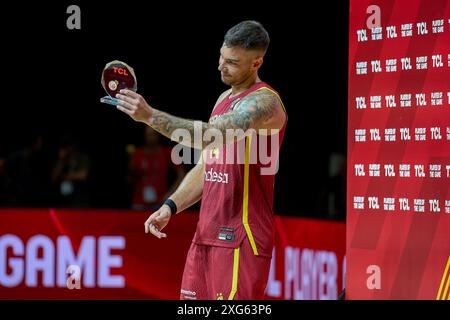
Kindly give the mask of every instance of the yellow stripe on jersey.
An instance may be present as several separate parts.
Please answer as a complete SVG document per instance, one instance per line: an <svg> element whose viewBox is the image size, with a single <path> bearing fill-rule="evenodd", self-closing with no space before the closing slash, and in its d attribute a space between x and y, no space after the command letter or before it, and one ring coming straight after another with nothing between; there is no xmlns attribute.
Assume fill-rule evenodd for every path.
<svg viewBox="0 0 450 320"><path fill-rule="evenodd" d="M237 291L238 276L239 264L239 248L235 248L234 251L233 271L232 280L232 287L228 300L233 300L235 295Z"/></svg>
<svg viewBox="0 0 450 320"><path fill-rule="evenodd" d="M244 183L243 206L243 224L250 242L254 255L259 255L254 238L248 223L248 209L249 187L249 174L250 154L251 136L247 136L246 139L245 161L244 168Z"/></svg>

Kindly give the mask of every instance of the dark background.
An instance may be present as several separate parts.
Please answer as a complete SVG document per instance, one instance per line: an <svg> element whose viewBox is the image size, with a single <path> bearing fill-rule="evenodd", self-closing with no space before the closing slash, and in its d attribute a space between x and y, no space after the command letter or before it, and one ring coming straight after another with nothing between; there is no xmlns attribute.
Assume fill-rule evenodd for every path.
<svg viewBox="0 0 450 320"><path fill-rule="evenodd" d="M71 131L80 141L82 148L92 157L92 168L89 187L92 207L127 207L125 176L127 168L126 144L141 144L143 124L137 123L111 106L99 103L99 98L105 95L100 83L101 72L106 63L115 59L125 61L135 69L138 82L138 90L152 106L179 116L206 121L218 95L227 88L221 82L217 68L220 48L226 31L240 21L249 19L260 21L270 34L271 43L259 76L280 93L289 115L289 121L281 153L280 166L276 181L275 212L281 214L341 219L345 217L345 182L331 178L329 174L330 154L346 156L347 104L348 0L323 2L263 2L215 1L209 3L191 2L97 1L15 3L2 5L3 17L1 21L3 90L0 114L0 158L22 147L39 131L44 135L49 154L56 157L57 144L62 135ZM81 9L81 30L68 30L66 26L67 6L77 4ZM333 215L329 213L328 200L330 192L339 193L338 212Z"/></svg>

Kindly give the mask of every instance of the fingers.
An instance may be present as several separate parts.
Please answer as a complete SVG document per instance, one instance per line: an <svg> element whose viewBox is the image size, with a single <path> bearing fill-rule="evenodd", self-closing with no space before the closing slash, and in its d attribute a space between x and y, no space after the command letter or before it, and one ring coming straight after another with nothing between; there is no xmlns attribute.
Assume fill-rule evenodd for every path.
<svg viewBox="0 0 450 320"><path fill-rule="evenodd" d="M145 222L144 225L145 229L145 233L149 233L150 231L150 226L154 223L155 215L156 217L159 213L159 211L157 211L151 215Z"/></svg>
<svg viewBox="0 0 450 320"><path fill-rule="evenodd" d="M150 221L149 223L150 217L144 224L145 233L149 233L150 231L149 229L150 225Z"/></svg>
<svg viewBox="0 0 450 320"><path fill-rule="evenodd" d="M128 109L121 106L116 106L117 109L127 114L131 117L133 117L135 111L131 111Z"/></svg>
<svg viewBox="0 0 450 320"><path fill-rule="evenodd" d="M152 224L150 226L150 232L154 235L160 239L162 238L166 238L168 236L164 233L160 232L158 227L156 225Z"/></svg>
<svg viewBox="0 0 450 320"><path fill-rule="evenodd" d="M139 101L135 99L125 95L118 94L116 95L117 105L117 109L129 115L129 116L133 117L135 113L138 108Z"/></svg>
<svg viewBox="0 0 450 320"><path fill-rule="evenodd" d="M140 95L133 91L128 89L124 89L120 90L121 95L122 94L130 97L136 99L140 98Z"/></svg>
<svg viewBox="0 0 450 320"><path fill-rule="evenodd" d="M119 110L127 114L132 117L137 109L137 106L129 102L118 98L117 100L118 104L116 107ZM132 101L132 99L127 98L128 100Z"/></svg>
<svg viewBox="0 0 450 320"><path fill-rule="evenodd" d="M118 94L117 93L115 97L120 100L130 103L130 104L135 105L138 103L138 100L126 95Z"/></svg>
<svg viewBox="0 0 450 320"><path fill-rule="evenodd" d="M155 224L146 222L145 225L145 231L146 233L150 233L154 235L160 239L162 238L166 238L168 236L164 233L160 232L159 227L156 225Z"/></svg>
<svg viewBox="0 0 450 320"><path fill-rule="evenodd" d="M148 222L149 224L153 224L158 216L160 215L160 210L159 210L155 212L149 217Z"/></svg>
<svg viewBox="0 0 450 320"><path fill-rule="evenodd" d="M162 238L166 238L168 236L164 233L160 232L159 226L155 223L160 221L162 217L161 216L161 212L158 210L149 217L145 223L144 222L145 233L150 233L154 235L160 239Z"/></svg>
<svg viewBox="0 0 450 320"><path fill-rule="evenodd" d="M137 109L137 105L132 102L129 102L118 98L117 100L118 104L119 105L129 110L129 111L133 111Z"/></svg>

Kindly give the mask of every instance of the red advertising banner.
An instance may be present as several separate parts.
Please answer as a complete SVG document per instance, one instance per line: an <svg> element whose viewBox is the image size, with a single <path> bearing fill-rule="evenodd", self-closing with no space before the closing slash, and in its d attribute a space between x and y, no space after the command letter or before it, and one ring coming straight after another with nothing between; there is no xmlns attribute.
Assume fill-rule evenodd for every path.
<svg viewBox="0 0 450 320"><path fill-rule="evenodd" d="M275 220L276 230L275 247L273 252L271 268L266 294L269 299L302 300L336 300L344 287L345 279L345 223L307 219L292 218L276 216Z"/></svg>
<svg viewBox="0 0 450 320"><path fill-rule="evenodd" d="M185 258L193 236L198 218L197 212L186 212L176 216L165 230L168 238L160 240L144 232L144 222L149 214L142 212L119 210L37 209L0 209L0 299L178 299ZM345 223L340 223L276 216L277 235L266 299L335 299L342 289L345 242Z"/></svg>
<svg viewBox="0 0 450 320"><path fill-rule="evenodd" d="M348 139L347 244L347 276L346 298L351 299L449 299L450 270L450 0L382 0L376 1L350 0L349 50Z"/></svg>

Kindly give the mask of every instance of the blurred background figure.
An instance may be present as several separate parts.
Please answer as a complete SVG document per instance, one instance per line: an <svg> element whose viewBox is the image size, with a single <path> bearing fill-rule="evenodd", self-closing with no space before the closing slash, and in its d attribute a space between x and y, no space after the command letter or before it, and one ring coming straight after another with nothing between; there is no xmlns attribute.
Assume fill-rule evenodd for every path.
<svg viewBox="0 0 450 320"><path fill-rule="evenodd" d="M171 159L171 148L161 145L159 138L161 136L150 127L146 126L144 130L144 145L133 152L130 158L129 169L129 182L131 183L132 193L131 207L137 210L158 209L161 204L177 187L181 182L185 174L185 170L183 166L174 164Z"/></svg>
<svg viewBox="0 0 450 320"><path fill-rule="evenodd" d="M31 136L25 143L25 147L11 153L4 159L0 159L0 188L2 205L7 206L42 207L49 206L50 202L50 191L51 182L49 176L50 176L49 155L44 143L44 138L42 134L38 133Z"/></svg>
<svg viewBox="0 0 450 320"><path fill-rule="evenodd" d="M329 158L329 162L328 201L328 214L331 219L340 220L345 220L346 216L346 171L347 164L345 155L339 152L332 152Z"/></svg>
<svg viewBox="0 0 450 320"><path fill-rule="evenodd" d="M58 153L58 158L53 167L52 174L52 179L54 187L56 199L55 200L58 206L65 207L90 207L88 181L90 170L90 157L79 149L79 143L70 135L66 135L61 141Z"/></svg>

